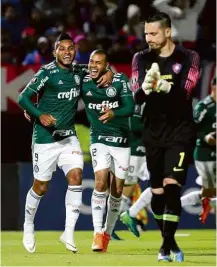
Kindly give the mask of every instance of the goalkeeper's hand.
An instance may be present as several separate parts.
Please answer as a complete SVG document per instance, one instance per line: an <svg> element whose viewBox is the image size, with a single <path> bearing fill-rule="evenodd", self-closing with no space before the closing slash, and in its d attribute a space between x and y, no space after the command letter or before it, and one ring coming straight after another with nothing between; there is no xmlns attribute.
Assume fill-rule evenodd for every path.
<svg viewBox="0 0 217 267"><path fill-rule="evenodd" d="M142 85L142 89L144 90L145 94L149 95L151 92L155 92L159 93L160 92L169 93L169 92L171 89L171 85L165 80L161 79L161 77L159 67L157 63L153 63L150 70L147 72L146 76Z"/></svg>

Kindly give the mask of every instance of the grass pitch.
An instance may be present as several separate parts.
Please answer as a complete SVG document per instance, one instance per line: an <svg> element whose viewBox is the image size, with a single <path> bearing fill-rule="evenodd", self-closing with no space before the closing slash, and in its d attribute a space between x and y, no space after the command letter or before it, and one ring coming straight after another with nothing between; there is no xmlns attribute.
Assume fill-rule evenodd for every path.
<svg viewBox="0 0 217 267"><path fill-rule="evenodd" d="M177 240L185 255L185 263L158 263L157 258L158 250L161 244L161 239L159 231L148 231L143 233L139 239L135 237L129 231L121 231L117 232L124 241L111 241L107 253L95 253L91 251L92 237L93 232L87 231L77 231L74 235L79 252L75 254L66 250L64 245L59 242L60 232L40 231L36 232L36 253L30 254L23 248L22 241L22 232L1 232L1 266L216 266L216 234L215 230L183 230L177 232Z"/></svg>

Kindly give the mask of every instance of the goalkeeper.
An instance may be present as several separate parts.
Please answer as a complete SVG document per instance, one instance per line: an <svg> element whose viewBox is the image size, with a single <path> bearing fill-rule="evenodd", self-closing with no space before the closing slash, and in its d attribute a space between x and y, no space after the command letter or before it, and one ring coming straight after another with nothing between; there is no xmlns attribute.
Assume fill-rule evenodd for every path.
<svg viewBox="0 0 217 267"><path fill-rule="evenodd" d="M153 197L152 195L151 205L154 217L160 229L163 238L158 257L158 261L169 261L184 262L184 254L175 241L175 234L181 214L181 204L180 200L181 188L185 183L189 161L191 158L195 140L195 135L192 108L192 103L191 94L196 85L199 78L199 58L197 53L174 44L171 38L171 21L168 15L164 13L158 13L149 17L145 22L144 27L146 39L149 49L141 51L135 54L133 60L132 73L133 89L136 93L135 98L137 103L141 105L146 102L144 113L145 118L144 125L144 144L146 151L147 166L150 173L150 181Z"/></svg>

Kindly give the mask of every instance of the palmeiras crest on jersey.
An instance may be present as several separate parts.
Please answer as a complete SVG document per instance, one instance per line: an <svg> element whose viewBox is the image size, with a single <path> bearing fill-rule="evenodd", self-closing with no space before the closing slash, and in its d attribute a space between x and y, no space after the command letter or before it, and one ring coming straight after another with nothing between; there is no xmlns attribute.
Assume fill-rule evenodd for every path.
<svg viewBox="0 0 217 267"><path fill-rule="evenodd" d="M117 91L114 87L110 87L106 89L106 94L108 97L112 97L116 96L117 92Z"/></svg>
<svg viewBox="0 0 217 267"><path fill-rule="evenodd" d="M178 63L175 63L172 67L174 72L177 74L181 71L182 67L182 65Z"/></svg>
<svg viewBox="0 0 217 267"><path fill-rule="evenodd" d="M74 78L77 85L80 85L80 77L78 75L74 75Z"/></svg>

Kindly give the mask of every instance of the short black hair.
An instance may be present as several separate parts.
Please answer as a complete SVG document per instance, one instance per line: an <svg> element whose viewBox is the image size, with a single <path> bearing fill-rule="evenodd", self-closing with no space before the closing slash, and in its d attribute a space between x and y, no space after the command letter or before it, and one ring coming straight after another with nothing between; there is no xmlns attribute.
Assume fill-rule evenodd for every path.
<svg viewBox="0 0 217 267"><path fill-rule="evenodd" d="M168 14L167 14L163 12L158 12L156 13L155 13L149 16L144 22L145 23L160 22L163 27L167 28L171 28L171 20Z"/></svg>
<svg viewBox="0 0 217 267"><path fill-rule="evenodd" d="M102 49L96 49L98 50L94 50L91 54L93 55L98 54L104 55L105 57L106 63L108 60L108 55L106 51Z"/></svg>
<svg viewBox="0 0 217 267"><path fill-rule="evenodd" d="M57 38L55 42L55 49L58 43L59 42L65 40L71 40L73 43L73 39L67 34L68 33L62 32Z"/></svg>

